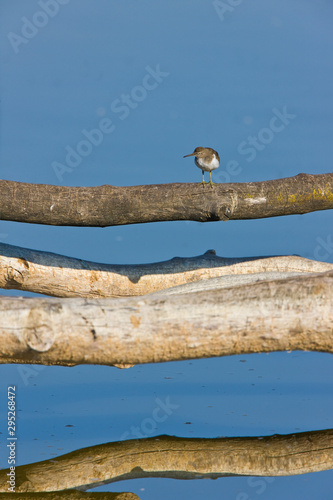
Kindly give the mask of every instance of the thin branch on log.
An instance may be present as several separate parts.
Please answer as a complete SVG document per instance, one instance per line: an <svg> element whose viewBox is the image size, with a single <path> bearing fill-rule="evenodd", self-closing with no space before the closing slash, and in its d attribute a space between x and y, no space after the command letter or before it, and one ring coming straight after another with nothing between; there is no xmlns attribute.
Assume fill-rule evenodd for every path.
<svg viewBox="0 0 333 500"><path fill-rule="evenodd" d="M316 175L300 174L294 177L259 182L219 184L212 187L199 184L168 184L120 187L106 185L95 187L72 187L22 183L18 182L0 180L0 219L12 221L42 224L72 226L108 226L163 221L188 220L204 222L225 220L252 219L304 213L333 208L333 173Z"/></svg>
<svg viewBox="0 0 333 500"><path fill-rule="evenodd" d="M215 438L181 438L166 436L115 442L84 448L53 459L16 467L16 492L37 491L52 491L77 487L87 489L117 481L146 477L164 477L178 479L191 479L214 478L237 475L272 476L288 476L326 470L333 468L333 430L323 430L286 435L279 435L259 437ZM8 487L7 482L7 470L0 470L0 491L5 491Z"/></svg>
<svg viewBox="0 0 333 500"><path fill-rule="evenodd" d="M136 296L154 292L179 285L224 276L223 283L219 282L218 286L231 286L248 282L252 275L252 280L265 279L273 279L273 272L277 278L279 273L315 273L333 270L333 264L313 261L297 256L230 258L218 257L212 249L201 256L189 258L174 258L168 261L151 264L137 265L114 265L100 264L46 252L32 250L0 243L0 288L15 289L60 297L79 297L90 298ZM210 279L208 287L215 286ZM241 278L232 275L246 275ZM279 278L287 276L282 274Z"/></svg>
<svg viewBox="0 0 333 500"><path fill-rule="evenodd" d="M101 364L125 367L129 365L259 352L298 350L333 352L332 338L333 328L333 270L325 273L313 274L272 281L263 281L235 287L174 295L148 295L138 298L105 299L93 300L86 299L0 298L0 363L30 363L67 365L84 364Z"/></svg>

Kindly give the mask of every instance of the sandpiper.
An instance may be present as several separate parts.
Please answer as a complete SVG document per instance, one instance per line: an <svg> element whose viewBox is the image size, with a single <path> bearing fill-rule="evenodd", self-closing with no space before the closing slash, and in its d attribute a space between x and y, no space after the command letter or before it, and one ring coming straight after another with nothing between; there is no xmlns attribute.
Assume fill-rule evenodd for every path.
<svg viewBox="0 0 333 500"><path fill-rule="evenodd" d="M183 157L195 156L195 162L196 166L202 170L203 177L202 180L202 184L207 184L204 180L204 171L208 171L210 175L210 180L209 184L213 185L211 174L211 171L216 169L219 167L220 159L219 154L214 149L206 147L196 147L193 153L192 153Z"/></svg>

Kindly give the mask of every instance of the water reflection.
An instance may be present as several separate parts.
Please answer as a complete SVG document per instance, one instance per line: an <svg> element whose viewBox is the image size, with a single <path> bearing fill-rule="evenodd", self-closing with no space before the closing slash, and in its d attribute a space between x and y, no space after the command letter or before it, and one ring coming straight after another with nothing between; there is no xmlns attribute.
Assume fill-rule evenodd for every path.
<svg viewBox="0 0 333 500"><path fill-rule="evenodd" d="M80 449L53 459L17 467L15 471L15 492L51 492L74 488L78 488L83 491L102 485L118 481L147 477L158 477L180 479L189 479L216 478L230 476L289 476L331 469L333 465L333 429L293 434L253 437L219 438L180 438L166 435L150 438L113 442ZM0 470L0 492L8 492L7 482L9 470ZM118 498L137 498L134 496Z"/></svg>

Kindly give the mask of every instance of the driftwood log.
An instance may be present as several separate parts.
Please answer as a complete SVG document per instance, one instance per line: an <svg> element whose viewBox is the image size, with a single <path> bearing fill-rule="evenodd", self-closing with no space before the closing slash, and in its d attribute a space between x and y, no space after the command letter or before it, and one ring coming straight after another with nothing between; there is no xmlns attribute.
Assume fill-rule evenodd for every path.
<svg viewBox="0 0 333 500"><path fill-rule="evenodd" d="M212 186L204 186L200 183L196 184L168 184L120 187L108 185L93 187L72 187L24 183L0 180L0 220L42 224L70 226L109 226L163 221L188 220L203 222L262 218L305 213L333 208L333 173L316 175L300 174L294 177L259 182L220 184Z"/></svg>
<svg viewBox="0 0 333 500"><path fill-rule="evenodd" d="M272 281L261 281L239 286L173 295L147 295L137 298L104 299L94 300L87 299L23 298L0 297L0 363L28 363L74 365L79 364L101 364L127 367L134 364L160 362L248 353L293 350L333 352L333 270L325 273L309 274Z"/></svg>
<svg viewBox="0 0 333 500"><path fill-rule="evenodd" d="M309 260L298 256L231 258L218 257L212 249L201 256L186 258L174 258L168 261L141 265L115 265L101 264L63 256L52 253L27 249L0 243L0 288L21 290L59 297L80 297L91 298L137 296L195 282L201 281L202 286L231 286L245 283L250 280L282 278L287 277L286 273L315 273L333 270L333 264ZM213 282L210 278L223 277L223 281ZM178 292L184 290L178 288Z"/></svg>
<svg viewBox="0 0 333 500"><path fill-rule="evenodd" d="M81 449L53 459L27 465L16 467L16 492L41 491L54 491L77 487L87 489L117 481L146 477L159 477L179 479L197 479L239 475L252 476L289 476L331 469L333 465L333 430L323 430L286 435L279 435L259 437L215 438L208 439L161 436L143 439L114 442ZM0 470L0 491L5 491L7 487L8 470Z"/></svg>
<svg viewBox="0 0 333 500"><path fill-rule="evenodd" d="M107 492L83 492L73 489L68 490L49 492L42 491L38 492L14 493L2 493L0 496L0 500L57 500L61 499L68 500L141 500L136 494L129 492L121 492L117 493Z"/></svg>

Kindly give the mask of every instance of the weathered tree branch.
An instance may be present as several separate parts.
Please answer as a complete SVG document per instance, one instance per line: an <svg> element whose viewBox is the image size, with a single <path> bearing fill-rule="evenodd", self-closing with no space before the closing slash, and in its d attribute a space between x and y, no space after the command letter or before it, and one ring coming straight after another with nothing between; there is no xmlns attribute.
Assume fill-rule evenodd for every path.
<svg viewBox="0 0 333 500"><path fill-rule="evenodd" d="M72 226L108 226L151 222L181 220L190 220L203 222L225 220L252 219L304 213L333 208L333 173L317 175L301 174L293 177L260 182L219 184L212 187L199 184L171 184L119 187L108 185L93 187L71 187L23 183L0 180L0 219L12 221L42 224Z"/></svg>
<svg viewBox="0 0 333 500"><path fill-rule="evenodd" d="M2 493L0 496L0 500L57 500L61 499L68 500L140 500L140 497L133 493L129 492L119 492L115 493L111 492L83 492L73 489L65 489L67 490L55 491L49 491L41 490L37 492L13 493Z"/></svg>
<svg viewBox="0 0 333 500"><path fill-rule="evenodd" d="M117 481L146 477L165 477L177 479L191 479L214 478L236 475L273 476L289 476L331 469L333 465L333 430L323 430L286 435L279 435L259 437L214 438L210 439L180 438L168 436L161 436L144 439L115 442L89 447L69 453L54 459L16 467L16 492L39 491L55 491L67 488L82 487L90 488ZM0 491L5 491L8 470L0 470Z"/></svg>
<svg viewBox="0 0 333 500"><path fill-rule="evenodd" d="M84 299L60 299L0 298L0 363L30 363L72 365L79 364L104 364L122 367L137 364L219 356L246 353L294 350L333 352L332 338L333 328L333 270L325 273L313 274L272 281L262 281L240 286L175 295L148 295L137 298L105 299L94 300Z"/></svg>
<svg viewBox="0 0 333 500"><path fill-rule="evenodd" d="M308 260L297 256L234 258L218 257L212 249L201 256L188 258L174 258L168 261L142 265L106 265L67 257L51 253L27 249L0 243L0 288L15 289L60 297L83 297L90 298L136 296L154 292L179 285L224 276L223 283L219 282L216 286L230 286L260 279L269 279L287 277L281 273L315 273L333 270L333 264ZM210 280L210 286L214 283Z"/></svg>

